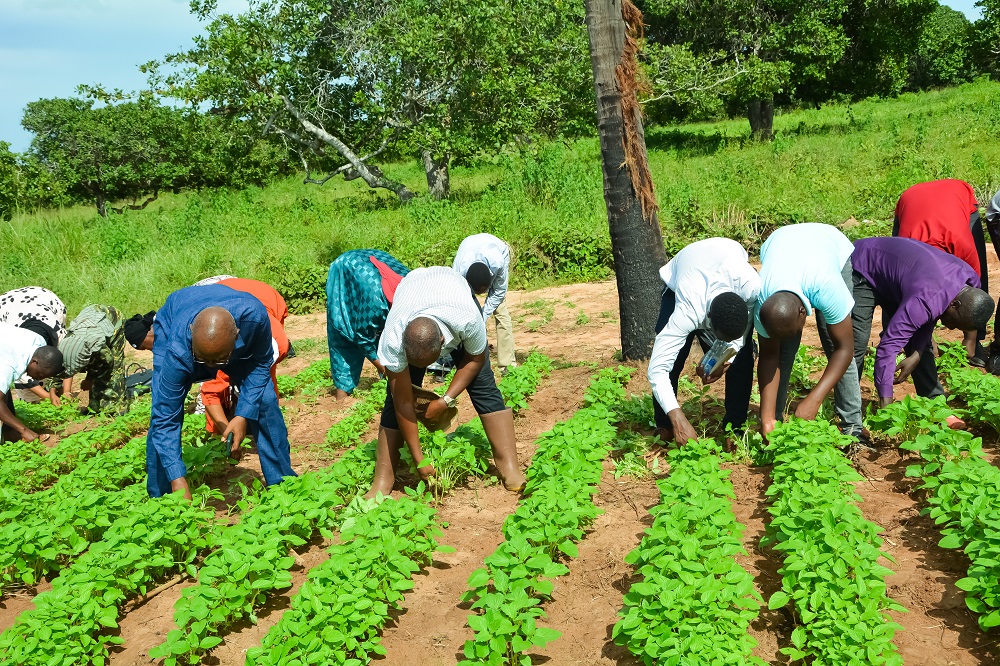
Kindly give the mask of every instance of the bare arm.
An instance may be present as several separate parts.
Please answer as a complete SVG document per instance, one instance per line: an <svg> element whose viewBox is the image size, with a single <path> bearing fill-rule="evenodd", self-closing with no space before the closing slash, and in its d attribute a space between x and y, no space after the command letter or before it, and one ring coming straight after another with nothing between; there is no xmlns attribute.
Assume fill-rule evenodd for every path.
<svg viewBox="0 0 1000 666"><path fill-rule="evenodd" d="M423 457L416 417L412 387L408 368L398 373L388 372L389 389L392 393L395 411L400 430L411 454L416 464L420 465ZM435 471L432 465L418 466L418 471L423 478L431 477Z"/></svg>
<svg viewBox="0 0 1000 666"><path fill-rule="evenodd" d="M794 414L798 417L810 420L815 418L823 401L848 369L853 360L854 343L853 330L851 318L847 318L835 324L828 324L828 329L834 345L833 353L829 356L827 365L818 383L800 403Z"/></svg>
<svg viewBox="0 0 1000 666"><path fill-rule="evenodd" d="M37 433L27 428L7 406L5 400L0 399L0 421L19 432L24 441L33 441L38 438Z"/></svg>
<svg viewBox="0 0 1000 666"><path fill-rule="evenodd" d="M761 336L759 342L758 378L760 395L760 408L762 432L765 436L773 430L777 422L777 413L776 404L780 381L779 360L780 342Z"/></svg>

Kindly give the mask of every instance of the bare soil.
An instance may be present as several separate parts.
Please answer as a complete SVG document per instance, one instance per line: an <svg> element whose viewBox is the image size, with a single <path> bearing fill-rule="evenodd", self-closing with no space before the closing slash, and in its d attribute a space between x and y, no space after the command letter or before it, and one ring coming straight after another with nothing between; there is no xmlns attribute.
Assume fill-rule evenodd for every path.
<svg viewBox="0 0 1000 666"><path fill-rule="evenodd" d="M888 578L889 594L909 610L893 616L905 629L895 638L907 666L986 666L1000 663L998 637L981 631L954 584L969 566L963 554L937 547L938 532L930 519L920 515L921 496L902 475L908 460L893 448L883 448L857 461L866 481L858 484L864 515L884 528L885 550L896 562L885 562L895 573ZM655 480L615 479L608 461L595 501L604 511L580 546L580 557L569 563L570 573L557 580L544 624L564 632L562 637L535 653L532 661L556 666L640 663L609 639L625 592L635 577L623 557L636 546L652 520L647 511L659 501ZM475 482L443 499L437 511L446 526L441 541L457 551L436 556L434 564L416 576L415 587L384 632L385 666L435 666L460 661L464 642L472 636L465 623L470 610L459 601L469 576L502 539L501 524L515 506L516 498L495 482ZM560 363L515 423L521 467L528 467L537 437L576 410L594 367L612 365L619 346L617 289L613 282L568 285L508 295L520 354L537 347ZM780 587L780 557L758 545L768 519L765 491L769 480L769 468L731 464L735 515L745 527L743 538L747 553L739 562L752 574L765 599ZM326 466L339 454L322 449L326 431L353 403L322 397L283 401L293 446L293 465L300 471ZM146 654L172 627L173 605L191 581L182 581L145 602L130 604L120 624L124 646L112 656L111 664L125 666L155 663ZM279 619L310 569L325 559L327 543L318 540L299 553L291 589L273 598L254 624L245 623L229 634L206 663L225 665L243 664L246 650L254 647ZM306 340L301 353L284 363L279 372L296 372L326 353L323 314L289 318L287 329L294 342ZM786 663L778 651L789 644L793 625L786 613L764 609L750 630L758 642L756 653L769 663ZM28 594L0 599L0 629L10 626L18 614L32 605ZM217 485L259 477L257 458L251 453ZM644 367L638 367L630 388L634 393L649 392ZM802 341L819 350L815 326L810 322ZM463 423L475 415L464 400L456 423ZM694 352L688 362L691 377L700 353ZM991 272L1000 280L1000 266L992 256ZM912 391L912 385L899 386L899 395ZM721 398L721 381L710 394Z"/></svg>

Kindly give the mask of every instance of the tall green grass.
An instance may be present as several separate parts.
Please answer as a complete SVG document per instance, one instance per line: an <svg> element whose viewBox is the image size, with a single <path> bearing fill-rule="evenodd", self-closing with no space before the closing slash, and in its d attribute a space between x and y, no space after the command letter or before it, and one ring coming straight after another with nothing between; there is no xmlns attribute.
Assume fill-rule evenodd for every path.
<svg viewBox="0 0 1000 666"><path fill-rule="evenodd" d="M336 179L319 188L291 178L263 189L194 192L166 196L145 210L103 219L87 206L20 216L0 228L0 291L33 283L55 290L73 313L89 302L104 302L132 312L159 307L170 292L211 274L228 273L269 281L282 291L296 310L320 303L327 265L342 251L361 246L388 250L410 266L447 264L464 236L485 231L506 238L515 250L515 287L610 277L611 258L597 139L537 146L530 155L503 155L452 169L453 200L439 203L423 197L403 208L387 193L369 190L362 182ZM800 221L842 222L850 217L880 221L891 219L896 198L910 183L949 176L971 181L983 201L1000 186L1000 84L983 80L953 89L782 114L775 118L776 140L766 145L748 141L745 120L649 129L647 139L667 247L671 252L698 238L722 234L744 241L753 251L774 226ZM418 191L427 189L420 166L413 162L385 166L386 173Z"/></svg>

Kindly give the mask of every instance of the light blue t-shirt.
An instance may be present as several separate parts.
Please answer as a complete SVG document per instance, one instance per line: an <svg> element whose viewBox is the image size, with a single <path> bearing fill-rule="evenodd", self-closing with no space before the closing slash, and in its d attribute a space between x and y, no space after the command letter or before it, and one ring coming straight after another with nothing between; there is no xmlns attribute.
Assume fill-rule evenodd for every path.
<svg viewBox="0 0 1000 666"><path fill-rule="evenodd" d="M759 312L764 301L776 292L787 291L794 293L800 298L808 315L816 308L829 323L838 323L850 316L854 305L853 295L843 279L842 272L854 249L850 240L834 226L817 223L804 223L782 227L772 233L761 248L761 286L754 315L754 322L758 335L769 338L760 321Z"/></svg>

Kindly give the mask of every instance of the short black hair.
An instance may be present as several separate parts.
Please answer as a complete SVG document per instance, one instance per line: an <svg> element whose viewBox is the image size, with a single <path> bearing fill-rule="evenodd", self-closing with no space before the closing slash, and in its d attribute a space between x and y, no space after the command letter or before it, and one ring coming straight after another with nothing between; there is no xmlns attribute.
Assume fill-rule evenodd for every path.
<svg viewBox="0 0 1000 666"><path fill-rule="evenodd" d="M481 293L487 290L493 279L493 277L488 266L482 262L475 262L468 269L465 276L467 281L474 292Z"/></svg>
<svg viewBox="0 0 1000 666"><path fill-rule="evenodd" d="M48 377L54 376L62 371L64 362L63 355L57 347L53 346L43 346L36 349L31 359L36 362L40 372Z"/></svg>
<svg viewBox="0 0 1000 666"><path fill-rule="evenodd" d="M722 339L728 342L742 337L746 330L749 319L749 312L745 300L734 292L724 292L713 298L709 308L709 315L714 332Z"/></svg>
<svg viewBox="0 0 1000 666"><path fill-rule="evenodd" d="M403 347L409 364L416 365L413 361L430 359L428 364L433 363L440 355L442 347L442 337L440 329L435 321L428 317L417 317L409 322L405 328L402 337Z"/></svg>
<svg viewBox="0 0 1000 666"><path fill-rule="evenodd" d="M960 295L960 305L956 312L969 326L968 330L984 330L994 314L995 304L987 292L977 288L966 287Z"/></svg>

